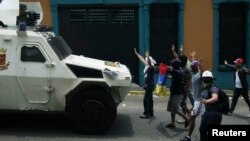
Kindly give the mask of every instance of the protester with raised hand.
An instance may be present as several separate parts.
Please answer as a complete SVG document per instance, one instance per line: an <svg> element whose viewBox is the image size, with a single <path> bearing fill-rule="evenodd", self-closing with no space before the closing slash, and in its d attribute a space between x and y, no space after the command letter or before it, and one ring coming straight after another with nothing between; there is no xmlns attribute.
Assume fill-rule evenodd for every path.
<svg viewBox="0 0 250 141"><path fill-rule="evenodd" d="M180 50L181 54L182 55L178 55L175 51L175 47L176 46L172 45L172 52L176 59L177 57L181 62L181 69L184 71L183 80L184 91L181 103L181 105L183 112L186 116L190 116L190 111L188 107L187 106L187 102L186 104L187 98L188 97L192 99L189 101L193 101L192 97L189 97L190 93L191 79L191 74L190 70L189 70L187 65L188 59L186 55L182 54L182 50ZM180 49L183 49L183 46L181 45ZM177 120L178 122L182 122L181 120Z"/></svg>
<svg viewBox="0 0 250 141"><path fill-rule="evenodd" d="M203 69L202 65L203 63L203 59L200 59L200 61L193 61L191 64L192 77L191 82L191 92L194 97L195 101L194 100L194 105L192 109L191 114L189 125L188 135L184 137L181 141L191 141L191 136L195 127L195 121L197 116L202 114L203 113L205 109L204 110L204 105L201 100L201 96L202 84L202 77Z"/></svg>
<svg viewBox="0 0 250 141"><path fill-rule="evenodd" d="M244 67L243 68L244 60L242 58L238 58L234 61L235 65L230 64L229 65L225 59L224 64L228 67L230 67L234 69L235 70L234 77L234 82L235 87L233 95L233 97L230 110L229 111L228 115L233 115L233 113L235 109L239 96L242 95L249 108L249 112L250 110L250 102L248 94L248 87L247 74L250 74L250 70ZM249 117L250 117L250 114L246 115Z"/></svg>
<svg viewBox="0 0 250 141"><path fill-rule="evenodd" d="M174 128L176 127L175 122L175 118L176 114L177 114L182 117L185 121L185 127L187 127L188 126L189 118L184 114L182 110L181 103L183 99L184 95L184 74L185 76L183 69L181 68L182 64L182 63L178 57L171 62L171 66L169 71L172 76L172 80L170 90L170 95L167 108L168 111L171 112L171 123L168 124L164 127L169 128Z"/></svg>
<svg viewBox="0 0 250 141"><path fill-rule="evenodd" d="M145 92L143 101L144 111L140 118L146 119L154 116L153 103L153 92L155 87L154 80L154 66L155 62L151 56L150 58L149 52L146 52L146 57L145 59L138 53L136 49L134 49L135 54L138 58L145 66L144 72L145 82L145 87L144 85Z"/></svg>

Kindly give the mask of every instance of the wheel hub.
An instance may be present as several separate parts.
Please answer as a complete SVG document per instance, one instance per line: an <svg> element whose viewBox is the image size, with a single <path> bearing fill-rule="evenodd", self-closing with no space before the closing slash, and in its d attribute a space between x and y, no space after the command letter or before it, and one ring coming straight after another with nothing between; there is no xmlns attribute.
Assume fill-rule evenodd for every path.
<svg viewBox="0 0 250 141"><path fill-rule="evenodd" d="M104 105L100 102L96 100L89 100L82 104L80 111L80 116L79 116L82 123L83 124L88 127L96 127L103 123L106 117L106 109Z"/></svg>

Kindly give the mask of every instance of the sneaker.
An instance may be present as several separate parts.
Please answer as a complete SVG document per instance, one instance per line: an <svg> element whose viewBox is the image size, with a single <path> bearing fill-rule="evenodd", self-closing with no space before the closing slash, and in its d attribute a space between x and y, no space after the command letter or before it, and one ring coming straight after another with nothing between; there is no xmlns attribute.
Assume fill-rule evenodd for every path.
<svg viewBox="0 0 250 141"><path fill-rule="evenodd" d="M230 112L225 115L231 116L235 115L231 112Z"/></svg>
<svg viewBox="0 0 250 141"><path fill-rule="evenodd" d="M140 118L145 119L147 119L151 117L147 115L146 115L141 115Z"/></svg>
<svg viewBox="0 0 250 141"><path fill-rule="evenodd" d="M176 126L171 124L172 123L165 125L165 128L176 128Z"/></svg>
<svg viewBox="0 0 250 141"><path fill-rule="evenodd" d="M184 138L179 141L191 141L191 138L186 136Z"/></svg>
<svg viewBox="0 0 250 141"><path fill-rule="evenodd" d="M179 119L178 118L177 123L185 123L185 120L183 119Z"/></svg>

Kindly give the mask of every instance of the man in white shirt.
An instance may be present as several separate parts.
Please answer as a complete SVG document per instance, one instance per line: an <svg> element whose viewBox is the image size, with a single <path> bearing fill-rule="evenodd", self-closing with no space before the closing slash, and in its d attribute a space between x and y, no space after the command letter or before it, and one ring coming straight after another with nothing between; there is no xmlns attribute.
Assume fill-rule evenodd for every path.
<svg viewBox="0 0 250 141"><path fill-rule="evenodd" d="M243 66L244 61L242 58L238 58L234 61L235 65L232 65L228 64L226 60L225 60L224 64L229 67L236 69L234 77L235 83L235 87L232 101L230 110L228 114L229 115L233 115L233 112L235 109L239 96L242 95L249 108L249 112L250 110L250 102L248 94L248 87L247 74L250 74L250 70L244 67ZM250 114L246 116L249 116L250 118Z"/></svg>

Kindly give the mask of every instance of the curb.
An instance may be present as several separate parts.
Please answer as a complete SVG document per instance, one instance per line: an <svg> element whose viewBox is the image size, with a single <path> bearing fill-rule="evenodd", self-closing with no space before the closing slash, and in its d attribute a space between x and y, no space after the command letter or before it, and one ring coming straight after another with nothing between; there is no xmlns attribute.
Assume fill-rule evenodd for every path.
<svg viewBox="0 0 250 141"><path fill-rule="evenodd" d="M132 90L128 92L131 94L134 95L144 95L145 91L137 90ZM168 90L165 94L163 93L164 94L159 94L154 91L153 94L153 95L162 96L169 96L170 94L170 93Z"/></svg>
<svg viewBox="0 0 250 141"><path fill-rule="evenodd" d="M144 95L145 91L139 90L132 90L128 92L130 93L128 94L137 95ZM170 94L170 92L168 91L164 94L159 94L154 91L153 94L159 96L169 96ZM232 93L227 90L225 90L225 91L227 95L227 96L232 97L233 95L233 93Z"/></svg>

